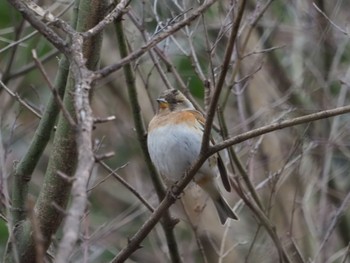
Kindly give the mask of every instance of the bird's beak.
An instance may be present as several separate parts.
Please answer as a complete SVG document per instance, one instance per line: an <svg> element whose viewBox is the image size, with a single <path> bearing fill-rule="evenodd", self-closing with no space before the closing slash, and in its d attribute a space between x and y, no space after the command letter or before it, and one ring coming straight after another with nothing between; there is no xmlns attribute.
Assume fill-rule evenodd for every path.
<svg viewBox="0 0 350 263"><path fill-rule="evenodd" d="M169 108L169 103L163 98L158 98L157 101L160 109L164 109Z"/></svg>

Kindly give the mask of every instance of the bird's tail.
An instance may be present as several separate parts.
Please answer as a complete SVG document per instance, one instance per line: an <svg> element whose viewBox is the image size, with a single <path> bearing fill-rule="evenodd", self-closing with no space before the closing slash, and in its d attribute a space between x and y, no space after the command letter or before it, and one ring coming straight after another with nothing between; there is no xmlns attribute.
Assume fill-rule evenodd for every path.
<svg viewBox="0 0 350 263"><path fill-rule="evenodd" d="M233 211L227 202L223 197L220 192L217 185L216 184L214 177L206 175L202 175L201 177L195 177L195 181L201 188L207 192L213 201L218 213L220 220L222 224L225 224L227 218L231 218L235 220L239 220L237 216Z"/></svg>
<svg viewBox="0 0 350 263"><path fill-rule="evenodd" d="M224 198L220 195L219 194L215 200L213 200L214 204L217 210L220 220L222 224L225 224L227 218L231 218L235 220L238 220L238 217L233 211Z"/></svg>

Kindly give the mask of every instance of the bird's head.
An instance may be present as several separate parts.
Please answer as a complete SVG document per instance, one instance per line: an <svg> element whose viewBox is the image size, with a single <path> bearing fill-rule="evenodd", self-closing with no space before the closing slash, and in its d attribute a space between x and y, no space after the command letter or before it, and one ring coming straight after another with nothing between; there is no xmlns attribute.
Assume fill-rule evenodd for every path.
<svg viewBox="0 0 350 263"><path fill-rule="evenodd" d="M192 103L178 90L174 89L163 91L157 99L157 100L159 107L159 113L166 111L175 111L187 109L194 109L194 107Z"/></svg>

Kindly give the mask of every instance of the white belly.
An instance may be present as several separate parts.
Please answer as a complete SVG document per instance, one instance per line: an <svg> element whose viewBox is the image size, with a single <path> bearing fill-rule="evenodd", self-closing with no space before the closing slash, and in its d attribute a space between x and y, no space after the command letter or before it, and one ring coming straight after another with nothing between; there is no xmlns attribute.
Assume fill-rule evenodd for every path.
<svg viewBox="0 0 350 263"><path fill-rule="evenodd" d="M198 157L200 150L202 138L200 134L184 132L184 125L168 125L151 131L148 135L148 148L152 161L160 173L170 181L176 181L180 179L184 173Z"/></svg>

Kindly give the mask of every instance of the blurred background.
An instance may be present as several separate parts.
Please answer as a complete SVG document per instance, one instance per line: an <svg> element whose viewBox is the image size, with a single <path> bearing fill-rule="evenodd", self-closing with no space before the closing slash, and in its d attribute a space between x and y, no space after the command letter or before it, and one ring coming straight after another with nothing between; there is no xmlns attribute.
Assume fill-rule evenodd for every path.
<svg viewBox="0 0 350 263"><path fill-rule="evenodd" d="M350 70L350 46L349 42L350 2L342 0L290 1L250 1L246 5L228 72L219 104L229 137L269 124L304 115L349 104ZM350 122L348 114L280 130L245 141L232 147L258 196L267 219L275 227L280 242L290 256L291 262L349 262L350 223L349 219ZM156 99L160 92L168 88L176 88L189 93L204 113L206 106L204 95L207 86L214 87L220 72L232 23L232 12L238 4L228 1L219 1L196 20L160 43L148 53L132 62L142 117L146 128L156 109ZM39 113L43 113L51 93L42 75L33 63L32 50L36 51L52 81L56 76L60 54L5 1L0 1L0 76L2 81L18 98L11 97L5 89L0 88L1 137L3 152L2 182L7 181L9 193L12 180L10 176L14 166L24 155L40 120L17 100L22 99ZM190 185L176 205L171 208L171 214L180 220L174 230L182 259L187 262L279 262L275 244L261 221L234 190L224 195L240 217L239 221L228 221L225 227L221 225L211 202L196 186ZM71 258L71 262L108 262L127 244L128 240L151 214L145 206L106 169L96 163L90 180L89 203L82 221L80 239ZM138 141L123 71L120 70L95 84L91 100L95 118L115 115L115 120L96 125L93 139L97 155L114 151L114 156L104 162L125 180L153 206L157 206L158 200ZM132 1L128 13L123 16L124 31L130 51L137 50L165 29L188 16L202 1L156 1ZM158 224L130 259L130 262L171 262L162 227ZM100 68L119 62L120 56L114 27L110 25L104 31L100 62ZM48 161L54 149L49 143L36 168L29 186L29 198L35 201L39 195ZM40 5L69 22L73 7L71 1L38 1ZM232 179L242 183L243 191L249 200L255 203L241 173L232 168L232 158L227 151L221 151ZM4 253L9 235L3 208L0 220L0 254ZM216 117L213 135L216 141L224 140ZM55 236L50 250L54 251L61 235L60 229Z"/></svg>

